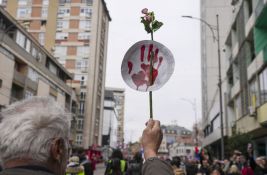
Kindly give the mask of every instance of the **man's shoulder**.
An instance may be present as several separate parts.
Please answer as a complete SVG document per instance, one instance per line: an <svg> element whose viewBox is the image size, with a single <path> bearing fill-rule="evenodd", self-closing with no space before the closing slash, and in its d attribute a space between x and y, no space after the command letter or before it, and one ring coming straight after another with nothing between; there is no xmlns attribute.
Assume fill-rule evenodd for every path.
<svg viewBox="0 0 267 175"><path fill-rule="evenodd" d="M0 175L54 175L54 174L47 172L43 171L33 170L18 168L11 168L9 169L4 169L1 173L0 171Z"/></svg>

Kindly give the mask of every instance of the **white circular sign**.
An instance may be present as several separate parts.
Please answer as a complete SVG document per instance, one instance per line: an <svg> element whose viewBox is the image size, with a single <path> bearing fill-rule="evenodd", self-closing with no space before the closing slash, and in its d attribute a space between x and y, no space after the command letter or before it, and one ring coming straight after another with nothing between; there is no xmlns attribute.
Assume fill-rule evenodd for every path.
<svg viewBox="0 0 267 175"><path fill-rule="evenodd" d="M170 50L162 44L155 41L149 40L144 40L136 43L127 51L122 62L121 69L121 73L124 80L128 86L136 90L145 92L150 91L154 91L159 89L168 81L172 74L174 70L175 63L174 58ZM154 55L152 62L153 67L152 76L150 76L150 59L153 57L150 55Z"/></svg>

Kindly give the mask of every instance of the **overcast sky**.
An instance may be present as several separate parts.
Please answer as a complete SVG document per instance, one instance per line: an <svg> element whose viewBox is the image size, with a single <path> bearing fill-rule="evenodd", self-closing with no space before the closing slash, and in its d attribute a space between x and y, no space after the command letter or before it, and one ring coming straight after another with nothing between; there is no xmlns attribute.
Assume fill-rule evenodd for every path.
<svg viewBox="0 0 267 175"><path fill-rule="evenodd" d="M157 91L153 92L153 96L154 118L161 121L162 124L171 124L175 119L178 125L191 129L195 121L194 112L190 103L182 100L184 98L192 101L197 100L197 118L201 119L201 84L200 49L200 26L199 21L180 17L183 15L190 15L200 17L199 0L110 0L106 0L107 5L112 19L109 26L109 35L107 63L106 82L106 87L114 87L125 88L126 93L125 110L125 142L138 140L141 135L149 116L149 97L148 93L138 92L128 87L124 82L121 76L121 63L125 53L134 43L141 40L150 39L150 35L146 34L140 21L141 14L141 10L146 7L150 11L154 11L157 19L164 23L163 27L154 34L154 40L163 44L171 50L175 59L175 69L173 74L169 81L162 88Z"/></svg>

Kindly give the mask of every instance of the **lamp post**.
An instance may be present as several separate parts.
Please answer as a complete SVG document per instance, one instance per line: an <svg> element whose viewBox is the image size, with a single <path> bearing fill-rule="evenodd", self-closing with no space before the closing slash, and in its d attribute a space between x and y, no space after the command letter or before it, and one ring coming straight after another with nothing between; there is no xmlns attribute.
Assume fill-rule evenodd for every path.
<svg viewBox="0 0 267 175"><path fill-rule="evenodd" d="M221 123L221 155L223 160L224 158L224 124L223 119L222 102L222 88L221 71L221 57L220 44L219 27L219 16L217 13L216 18L216 26L210 24L204 20L200 18L198 18L191 16L181 16L184 18L188 18L198 20L203 23L209 28L212 33L213 38L214 42L217 41L217 45L218 59L218 79L219 97L220 111L219 111ZM217 35L216 37L215 32L216 30Z"/></svg>
<svg viewBox="0 0 267 175"><path fill-rule="evenodd" d="M198 131L197 116L197 111L196 100L194 97L194 101L189 100L191 99L182 98L180 99L191 104L195 115L195 120L196 124L195 128L196 126L196 142L197 146L199 146L198 143L199 145L198 140Z"/></svg>

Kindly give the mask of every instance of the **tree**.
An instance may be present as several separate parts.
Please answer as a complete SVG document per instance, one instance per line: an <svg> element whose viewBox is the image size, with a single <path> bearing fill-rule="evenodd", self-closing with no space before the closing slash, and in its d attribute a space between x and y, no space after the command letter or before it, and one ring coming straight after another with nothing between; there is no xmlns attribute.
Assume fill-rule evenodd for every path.
<svg viewBox="0 0 267 175"><path fill-rule="evenodd" d="M225 152L226 156L230 156L232 155L234 150L238 150L243 153L243 154L247 152L247 144L252 142L252 135L248 133L241 133L239 132L230 137L226 139L225 148Z"/></svg>

